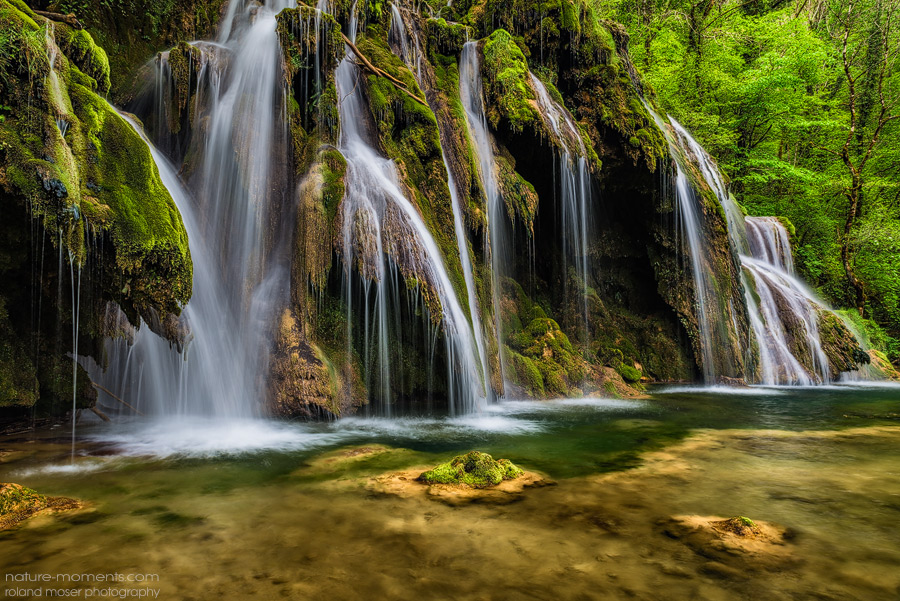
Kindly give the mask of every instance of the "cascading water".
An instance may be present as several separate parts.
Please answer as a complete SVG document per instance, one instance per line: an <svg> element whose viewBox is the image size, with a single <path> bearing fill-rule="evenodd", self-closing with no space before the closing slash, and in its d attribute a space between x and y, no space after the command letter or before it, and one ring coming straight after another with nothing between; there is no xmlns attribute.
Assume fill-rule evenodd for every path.
<svg viewBox="0 0 900 601"><path fill-rule="evenodd" d="M829 310L795 274L788 233L780 221L772 217L744 217L740 208L727 191L718 168L702 147L680 124L670 118L674 130L695 159L704 179L714 192L725 213L731 242L740 255L744 288L750 323L759 352L758 373L754 382L767 385L809 385L825 383L832 379L829 362L820 339L818 325L820 313Z"/></svg>
<svg viewBox="0 0 900 601"><path fill-rule="evenodd" d="M448 152L442 132L439 131L442 159L446 170L454 218L454 228L467 291L467 299L472 322L473 334L481 364L482 374L486 383L485 388L489 398L493 395L493 387L487 384L489 371L488 359L481 320L481 311L478 301L471 254L464 226L463 213L456 180L447 160ZM399 56L415 75L418 82L422 87L421 45L417 36L412 37L412 46L407 33L408 29L405 21L396 4L392 3L391 39L399 48Z"/></svg>
<svg viewBox="0 0 900 601"><path fill-rule="evenodd" d="M482 95L482 81L480 71L480 64L476 42L468 42L463 46L459 66L459 76L460 96L466 117L470 137L479 162L479 176L485 196L488 212L488 224L489 236L485 237L485 256L490 257L492 280L492 301L494 309L494 327L498 345L502 348L503 341L499 310L501 284L505 265L509 265L511 260L506 251L510 248L506 214L500 193L496 164L494 159L492 139L487 124ZM505 388L507 381L504 354L501 350L500 355L501 377Z"/></svg>
<svg viewBox="0 0 900 601"><path fill-rule="evenodd" d="M360 76L350 48L336 71L341 129L339 149L346 161L345 192L341 207L346 301L349 312L352 305L353 261L357 261L365 279L365 336L369 337L369 327L377 331L377 360L383 409L388 414L392 397L391 378L403 372L394 373L389 362L389 329L394 325L389 318L389 305L397 294L398 284L394 268L386 259L388 247L394 250L393 256L402 253L433 288L441 304L443 329L448 365L448 405L451 414L471 412L477 408L485 397L482 386L487 381L479 367L471 327L458 301L438 247L417 209L402 192L394 162L378 155L367 138L367 111L355 80ZM368 287L374 285L374 324L369 326ZM352 348L354 333L351 317L348 313L348 346ZM355 38L356 19L353 15L349 37ZM394 234L389 236L386 228L394 228Z"/></svg>
<svg viewBox="0 0 900 601"><path fill-rule="evenodd" d="M760 353L760 384L775 384L809 385L828 382L831 378L830 367L819 336L818 325L819 312L827 310L806 286L792 274L794 269L787 232L779 220L769 217L748 217L743 220L747 227L751 256L741 256L743 266L752 276L759 299L759 317L752 322ZM803 340L797 347L807 350L808 357L795 357L791 350L790 337L799 335L788 328L788 323L799 324Z"/></svg>
<svg viewBox="0 0 900 601"><path fill-rule="evenodd" d="M189 194L166 158L150 145L161 177L181 213L188 236L194 268L193 297L184 310L178 327L186 336L183 353L144 327L137 330L132 343L118 337L107 342L108 368L102 373L92 366L92 377L120 397L150 414L246 417L256 415L265 393L263 378L267 357L267 330L278 305L287 301L288 229L277 227L281 198L273 182L279 170L279 138L283 131L278 104L281 100L280 49L276 32L275 15L290 3L276 0L262 6L252 3L231 2L217 43L202 44L211 56L222 55L210 72L207 88L198 91L198 111L203 98L205 126L192 142L196 150Z"/></svg>
<svg viewBox="0 0 900 601"><path fill-rule="evenodd" d="M673 154L676 158L676 194L679 224L678 229L683 235L691 262L698 330L704 381L712 384L724 375L734 375L734 367L726 368L729 373L723 373L721 366L725 354L722 350L730 347L729 336L734 327L733 306L719 291L716 284L710 250L704 236L700 200L695 194L677 148L678 141L672 137L663 119L645 102L645 106L665 135ZM670 117L673 129L678 133L684 130Z"/></svg>
<svg viewBox="0 0 900 601"><path fill-rule="evenodd" d="M586 150L578 130L568 111L553 100L542 81L531 72L530 77L537 94L538 105L541 109L541 115L556 137L561 147L558 157L558 199L561 221L563 255L566 259L566 267L570 264L574 267L582 287L582 327L586 338L588 334L588 309L587 305L588 283L588 240L590 236L591 208L593 200L590 169L586 157ZM568 285L568 276L564 280Z"/></svg>

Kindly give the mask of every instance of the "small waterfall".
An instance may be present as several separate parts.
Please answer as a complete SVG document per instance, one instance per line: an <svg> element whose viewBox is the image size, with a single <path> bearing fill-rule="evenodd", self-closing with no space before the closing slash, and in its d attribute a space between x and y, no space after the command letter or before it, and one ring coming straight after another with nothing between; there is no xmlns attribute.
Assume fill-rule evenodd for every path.
<svg viewBox="0 0 900 601"><path fill-rule="evenodd" d="M793 275L794 271L792 252L788 233L785 227L776 217L745 217L744 221L749 245L749 252L752 256L789 274Z"/></svg>
<svg viewBox="0 0 900 601"><path fill-rule="evenodd" d="M276 309L287 300L290 224L282 215L283 193L273 183L284 170L282 110L280 55L275 15L290 4L283 0L271 0L265 5L231 1L218 43L204 43L211 56L222 56L215 75L196 96L205 98L204 126L196 130L192 144L195 149L188 193L170 162L148 142L162 180L177 205L188 234L194 269L193 295L176 324L169 317L161 326L176 337L183 352L145 328L139 328L131 342L119 337L107 341L108 368L100 375L94 367L92 377L122 398L149 414L245 417L256 415L265 393L268 331Z"/></svg>
<svg viewBox="0 0 900 601"><path fill-rule="evenodd" d="M481 320L481 311L477 297L477 292L473 270L473 262L464 225L462 207L456 180L447 160L448 152L444 138L439 128L442 157L447 175L454 218L454 228L467 291L467 297L473 332L485 382L485 389L490 399L494 388L488 384L490 371ZM423 85L420 43L417 36L412 36L413 46L407 34L409 30L396 3L392 3L391 37L390 42L400 49L399 56L416 77L419 84ZM410 52L410 47L415 49L414 54Z"/></svg>
<svg viewBox="0 0 900 601"><path fill-rule="evenodd" d="M827 309L800 280L793 275L794 268L788 236L784 227L777 219L769 217L747 217L742 221L746 225L752 256L741 256L743 266L752 276L759 299L759 317L752 322L760 353L760 384L773 384L809 385L828 382L831 378L829 364L821 343L818 330L819 312ZM795 356L797 349L806 349L807 357ZM799 343L790 344L791 338L802 337ZM748 300L752 297L748 287Z"/></svg>
<svg viewBox="0 0 900 601"><path fill-rule="evenodd" d="M470 412L478 407L485 397L482 386L487 380L480 372L471 327L458 301L438 247L417 209L402 192L396 168L392 160L379 156L367 138L367 110L356 84L359 73L349 47L336 72L341 129L339 149L346 160L345 193L342 203L345 294L348 310L348 349L352 349L355 333L352 329L351 309L354 258L365 280L363 294L365 300L364 333L367 340L371 329L377 332L377 357L382 403L386 413L390 412L392 376L402 377L402 369L392 369L390 364L389 329L400 325L390 319L390 303L396 304L398 283L394 267L386 261L389 248L393 257L403 256L435 291L440 302L447 360L449 410L451 414ZM374 286L374 324L369 325L369 286ZM355 15L351 21L350 38L355 38Z"/></svg>
<svg viewBox="0 0 900 601"><path fill-rule="evenodd" d="M563 255L566 259L566 266L572 264L582 284L582 325L585 337L589 336L587 299L588 289L588 241L591 234L591 208L593 200L590 169L586 157L586 150L578 129L568 111L553 100L543 82L530 72L531 81L536 91L541 115L556 137L562 149L558 156L558 201L561 220ZM564 280L568 286L568 276Z"/></svg>
<svg viewBox="0 0 900 601"><path fill-rule="evenodd" d="M673 128L695 159L704 179L714 192L725 213L731 243L739 254L742 267L742 279L751 327L758 349L758 372L754 383L769 385L809 385L826 383L832 379L831 369L819 335L818 325L821 312L829 310L802 281L795 276L789 237L784 225L774 217L744 217L740 208L727 191L719 169L702 147L680 124L670 118Z"/></svg>
<svg viewBox="0 0 900 601"><path fill-rule="evenodd" d="M688 177L678 145L679 140L674 138L663 119L645 102L647 109L665 135L676 161L676 191L678 228L686 245L691 262L698 330L704 380L707 383L715 383L723 375L731 376L735 373L732 365L723 372L722 361L728 362L723 349L730 348L729 334L735 327L734 308L730 300L723 297L716 284L716 275L713 271L712 256L703 232L702 199L696 195ZM669 116L673 129L680 138L693 139Z"/></svg>
<svg viewBox="0 0 900 601"><path fill-rule="evenodd" d="M460 97L466 117L470 137L479 160L479 176L487 203L489 236L485 237L485 256L490 257L492 280L492 302L494 309L494 326L498 346L502 350L503 342L500 317L500 296L501 284L506 265L510 265L512 259L507 252L510 247L507 220L499 188L498 176L493 153L493 145L485 114L482 93L482 83L478 53L477 42L467 42L464 46L460 57L459 70ZM504 353L500 350L501 377L505 388L507 381Z"/></svg>

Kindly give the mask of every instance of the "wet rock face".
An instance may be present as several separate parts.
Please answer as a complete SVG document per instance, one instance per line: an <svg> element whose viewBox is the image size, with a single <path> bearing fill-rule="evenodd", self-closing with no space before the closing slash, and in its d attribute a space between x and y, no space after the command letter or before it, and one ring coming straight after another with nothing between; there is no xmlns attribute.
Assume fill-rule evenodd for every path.
<svg viewBox="0 0 900 601"><path fill-rule="evenodd" d="M870 355L860 347L859 343L854 335L839 317L832 312L821 308L817 313L818 317L818 328L822 347L828 360L832 377L838 378L842 372L854 371L872 362Z"/></svg>
<svg viewBox="0 0 900 601"><path fill-rule="evenodd" d="M313 418L325 416L339 417L345 408L337 394L338 390L336 376L330 373L329 366L320 358L315 349L303 335L296 319L289 310L285 310L282 315L276 337L272 360L270 391L272 397L271 410L277 417L292 418Z"/></svg>
<svg viewBox="0 0 900 601"><path fill-rule="evenodd" d="M33 352L25 357L6 341L0 351L0 365L13 356L22 374L35 374L37 389L30 376L12 386L13 392L1 395L0 405L33 405L36 391L40 410L53 413L62 410L61 398L67 395L70 408L73 385L71 359L65 356L76 346L71 333L78 322L78 354L93 355L99 351L106 302L115 301L134 324L140 316L178 314L192 294L192 265L185 230L171 196L162 184L148 147L138 134L101 96L110 87L107 55L86 31L47 21L19 2L0 2L0 28L29 49L12 63L1 66L0 91L10 111L0 123L0 206L4 215L0 240L0 275L5 283L0 293L10 340L19 340ZM95 395L81 384L86 375L76 368L78 406L88 406ZM176 335L177 328L162 328L166 334ZM76 296L77 302L59 302Z"/></svg>

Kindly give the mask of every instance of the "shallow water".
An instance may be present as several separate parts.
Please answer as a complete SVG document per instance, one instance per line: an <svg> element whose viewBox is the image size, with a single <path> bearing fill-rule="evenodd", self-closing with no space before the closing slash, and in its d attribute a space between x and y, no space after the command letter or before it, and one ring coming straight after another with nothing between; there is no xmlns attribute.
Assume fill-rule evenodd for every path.
<svg viewBox="0 0 900 601"><path fill-rule="evenodd" d="M154 573L160 582L143 586L165 599L492 599L807 599L896 599L900 593L900 558L895 527L900 517L900 387L837 386L824 389L766 388L735 391L682 388L654 389L649 399L636 401L594 399L504 403L474 416L451 418L346 419L326 424L296 424L255 420L81 425L76 459L72 462L64 429L0 438L0 481L18 482L49 494L77 497L89 503L84 511L34 518L0 535L0 565L3 573ZM452 507L424 497L406 499L380 493L370 482L376 474L432 465L471 448L486 451L553 478L555 486L530 490L516 504ZM762 559L711 556L665 534L664 520L679 514L746 516L790 528L798 534L786 547L791 559L773 566ZM348 455L345 450L360 447L379 451Z"/></svg>

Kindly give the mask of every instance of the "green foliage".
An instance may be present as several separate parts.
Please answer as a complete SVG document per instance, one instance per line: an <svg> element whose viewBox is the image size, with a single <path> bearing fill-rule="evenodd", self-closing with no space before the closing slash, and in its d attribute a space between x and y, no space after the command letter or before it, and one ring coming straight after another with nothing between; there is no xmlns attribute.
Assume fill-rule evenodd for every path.
<svg viewBox="0 0 900 601"><path fill-rule="evenodd" d="M428 484L447 484L464 485L474 488L486 488L500 484L503 480L512 480L524 474L522 470L506 459L495 460L488 454L477 451L472 451L466 454L455 457L450 461L425 472L419 476L419 480Z"/></svg>
<svg viewBox="0 0 900 601"><path fill-rule="evenodd" d="M893 336L900 335L900 264L897 260L900 235L900 119L893 119L878 130L882 90L887 117L900 112L900 72L897 68L900 28L897 3L877 0L848 1L747 3L736 0L596 0L597 14L623 23L630 34L630 54L663 109L685 125L712 154L731 181L732 192L750 215L783 215L795 225L795 257L799 271L822 295L837 305L852 306L858 303L841 258L841 245L847 248L851 267L862 282L865 295L864 310ZM857 215L851 215L849 196L857 185L861 202ZM842 158L845 152L848 161L860 168L856 184ZM846 71L840 50L846 38L849 59ZM851 97L847 72L854 81L856 95ZM843 235L849 218L850 235ZM871 144L871 156L864 160Z"/></svg>

